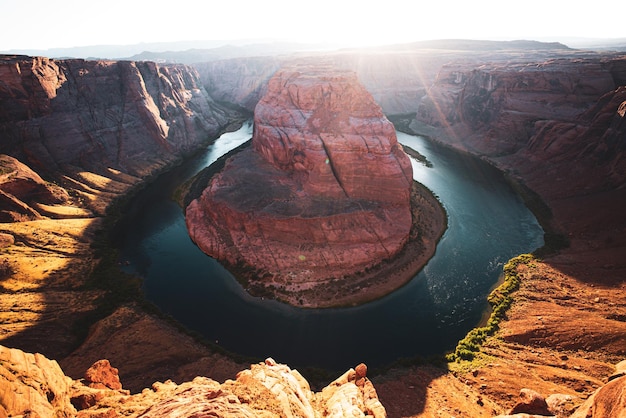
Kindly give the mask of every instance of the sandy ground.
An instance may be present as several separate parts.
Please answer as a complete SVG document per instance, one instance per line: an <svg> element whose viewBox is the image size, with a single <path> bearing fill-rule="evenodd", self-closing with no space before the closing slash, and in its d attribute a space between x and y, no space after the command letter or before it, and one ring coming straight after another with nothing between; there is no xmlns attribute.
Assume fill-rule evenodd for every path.
<svg viewBox="0 0 626 418"><path fill-rule="evenodd" d="M0 344L12 347L17 347L33 352L40 352L55 358L68 354L79 342L73 331L74 324L81 316L95 309L97 299L102 296L102 291L81 289L94 264L93 254L90 246L94 232L98 227L100 220L92 219L41 220L17 223L0 224L0 232L12 237L15 242L0 249L0 261L10 268L12 273L4 276L0 281L1 296L0 301Z"/></svg>
<svg viewBox="0 0 626 418"><path fill-rule="evenodd" d="M520 289L514 293L514 302L498 333L488 340L477 359L471 362L451 363L448 370L423 367L394 371L373 380L380 398L390 417L446 417L457 416L488 417L507 412L516 404L521 389L529 388L546 397L553 395L562 400L560 416L567 416L599 387L605 384L615 365L626 357L626 283L602 284L585 282L558 269L548 260L519 265L518 269L523 277Z"/></svg>

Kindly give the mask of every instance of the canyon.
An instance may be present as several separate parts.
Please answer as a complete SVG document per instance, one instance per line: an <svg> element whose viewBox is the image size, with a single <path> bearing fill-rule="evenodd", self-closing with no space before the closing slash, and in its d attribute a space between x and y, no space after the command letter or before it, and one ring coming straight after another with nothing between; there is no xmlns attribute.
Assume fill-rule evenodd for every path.
<svg viewBox="0 0 626 418"><path fill-rule="evenodd" d="M382 108L400 127L481 157L508 173L529 199L547 230L545 254L515 267L521 281L497 333L488 337L472 361L455 361L442 368L431 365L395 367L371 379L388 416L490 416L524 410L517 398L522 389L531 389L551 400L541 415L602 416L605 405L615 405L616 417L620 412L619 400L597 393L626 354L625 227L622 214L624 203L625 74L626 58L618 54L568 50L470 49L411 50L351 52L292 58L252 58L228 60L188 67L143 63L3 57L0 68L0 129L2 161L2 268L0 311L0 344L57 359L64 372L77 381L95 361L105 358L117 367L124 386L136 394L156 381L190 382L198 375L226 382L252 362L219 354L127 296L138 290L129 280L115 281L112 270L102 271L98 261L107 257L95 247L107 220L102 217L115 198L126 194L144 179L173 164L253 109L267 89L267 79L287 61L324 62L354 71ZM625 382L619 371L606 387L615 394L623 393ZM236 399L251 399L241 393Z"/></svg>
<svg viewBox="0 0 626 418"><path fill-rule="evenodd" d="M434 247L445 227L445 216L436 199L421 186L414 186L410 161L397 141L394 127L384 116L369 93L359 84L354 73L327 67L298 66L282 68L270 80L267 92L255 107L252 145L226 161L223 170L211 177L200 196L187 206L185 216L190 236L203 251L219 260L246 272L244 282L251 294L281 299L295 305L310 307L328 307L366 301L380 297L409 281L434 252ZM392 272L401 270L407 272L401 276ZM406 257L398 257L401 251L406 252Z"/></svg>

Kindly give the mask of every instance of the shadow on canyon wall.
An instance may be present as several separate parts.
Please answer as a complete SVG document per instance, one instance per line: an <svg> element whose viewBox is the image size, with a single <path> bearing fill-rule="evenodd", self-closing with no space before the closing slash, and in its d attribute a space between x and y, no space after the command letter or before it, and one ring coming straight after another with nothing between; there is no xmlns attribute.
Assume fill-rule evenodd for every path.
<svg viewBox="0 0 626 418"><path fill-rule="evenodd" d="M625 166L626 57L573 51L509 52L502 53L466 52L458 62L443 66L459 56L458 51L430 51L404 53L372 52L368 54L340 53L309 57L303 60L326 60L341 67L353 69L388 114L417 114L410 129L461 150L481 155L535 191L551 207L553 228L568 239L569 246L544 260L555 269L582 282L618 289L626 279L624 206ZM1 152L15 156L72 191L69 202L103 215L103 202L109 202L139 180L169 165L226 126L239 108L251 111L263 92L264 82L284 61L273 57L229 60L197 65L198 76L180 75L180 80L191 80L189 86L173 88L165 80L172 71L183 71L182 66L162 70L152 64L125 64L123 69L110 62L95 64L78 60L68 64L34 59L36 71L17 71L16 57L1 62L0 77L5 83L0 89L0 131L3 136ZM18 250L5 253L10 262L20 258L15 274L2 276L2 344L60 359L66 358L85 339L90 325L137 295L137 281L119 275L110 259L106 270L92 272L93 247L101 221L72 225L41 219L27 225L11 224L0 229L15 238ZM140 335L129 318L151 330L147 318L133 311L116 323L134 332L139 344L155 344L155 348L178 345L181 350L161 356L142 347L126 345L123 350L92 346L85 362L102 352L128 376L134 391L177 373L178 377L205 373L210 376L227 375L238 365L226 372L201 359L214 355L174 332L158 344L154 339L167 334ZM159 362L156 367L132 362L152 355ZM407 413L419 415L424 405L416 401ZM75 377L82 372L78 362L67 363ZM95 172L101 177L75 176L77 172ZM139 90L154 98L148 107ZM425 380L434 379L446 372L441 369ZM106 329L115 330L115 315ZM63 78L77 80L64 87ZM189 106L179 97L192 97ZM72 70L66 76L59 66ZM128 332L117 338L130 339ZM50 262L48 253L59 259ZM422 380L417 388L429 386ZM169 96L173 101L155 99ZM108 175L112 182L101 181Z"/></svg>

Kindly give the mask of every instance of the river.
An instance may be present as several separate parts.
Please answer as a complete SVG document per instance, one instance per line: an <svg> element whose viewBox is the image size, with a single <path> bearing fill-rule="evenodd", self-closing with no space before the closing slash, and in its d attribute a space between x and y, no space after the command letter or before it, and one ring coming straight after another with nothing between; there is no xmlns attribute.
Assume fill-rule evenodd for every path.
<svg viewBox="0 0 626 418"><path fill-rule="evenodd" d="M477 325L487 305L486 296L499 277L504 263L513 256L534 250L543 244L543 231L534 217L496 169L473 157L460 154L419 137L397 132L398 140L425 155L433 167L428 167L412 159L414 178L428 187L439 197L448 214L448 228L438 244L435 255L415 278L402 288L383 298L358 307L335 309L302 309L248 295L229 272L216 261L200 251L188 237L182 210L171 198L174 189L220 156L252 137L252 126L246 123L240 130L224 135L195 158L160 177L132 200L120 222L116 241L126 270L144 277L144 295L165 313L229 351L259 358L270 357L294 367L319 367L340 371L364 361L370 367L384 366L400 358L439 354L452 349L468 330Z"/></svg>

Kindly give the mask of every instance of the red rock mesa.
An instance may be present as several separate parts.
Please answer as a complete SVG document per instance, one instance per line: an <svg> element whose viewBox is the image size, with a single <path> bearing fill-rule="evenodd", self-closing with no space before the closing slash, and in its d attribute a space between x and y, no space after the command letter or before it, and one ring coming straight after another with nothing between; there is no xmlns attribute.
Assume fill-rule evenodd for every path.
<svg viewBox="0 0 626 418"><path fill-rule="evenodd" d="M267 92L255 108L253 145L227 161L223 170L212 178L200 197L186 208L186 220L191 237L204 252L231 265L251 268L264 284L290 292L309 290L321 284L363 271L397 255L408 240L412 222L410 199L412 183L412 168L408 157L397 142L394 126L389 122L371 96L358 81L354 73L323 68L295 67L278 71L270 81Z"/></svg>

